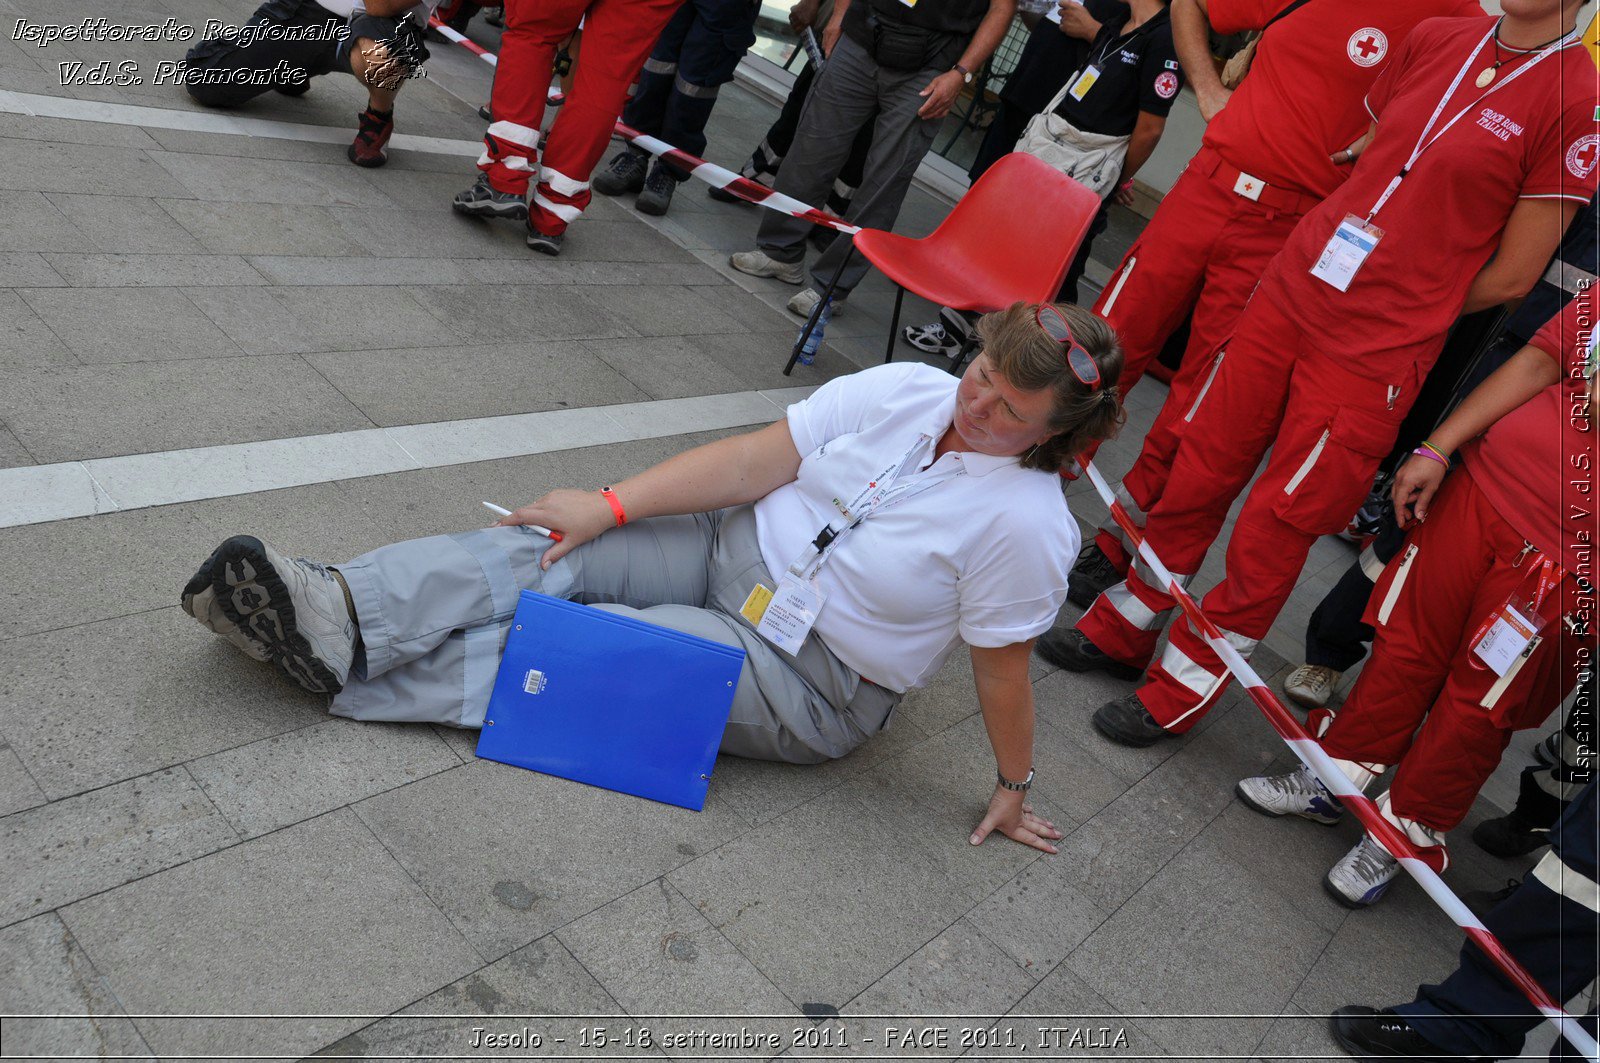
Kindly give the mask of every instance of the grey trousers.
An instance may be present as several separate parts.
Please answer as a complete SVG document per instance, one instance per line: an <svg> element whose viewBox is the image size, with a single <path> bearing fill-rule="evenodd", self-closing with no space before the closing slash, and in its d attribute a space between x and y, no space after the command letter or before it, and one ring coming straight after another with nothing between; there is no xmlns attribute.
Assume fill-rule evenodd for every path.
<svg viewBox="0 0 1600 1063"><path fill-rule="evenodd" d="M855 192L848 220L865 228L892 229L918 166L931 147L942 120L925 120L916 116L925 99L917 95L943 70L937 67L909 73L883 69L854 40L842 35L811 89L792 144L779 171L775 190L812 205L822 204L849 155L858 130L876 113L877 118L859 189ZM765 211L758 234L758 247L777 262L802 262L812 222L773 211ZM829 283L853 244L842 236L834 240L811 268L812 284L821 292ZM838 292L847 293L859 283L871 266L860 255L853 255L840 277Z"/></svg>
<svg viewBox="0 0 1600 1063"><path fill-rule="evenodd" d="M758 635L739 610L756 581L776 586L759 552L753 508L745 506L711 513L643 520L608 532L542 571L537 562L550 542L521 528L491 528L396 543L337 566L350 589L360 627L362 651L330 711L356 720L440 723L456 727L481 728L519 592L526 589L591 605L743 649L746 653L721 750L740 756L809 764L843 756L884 727L901 696L864 680L835 657L814 634L791 658Z"/></svg>

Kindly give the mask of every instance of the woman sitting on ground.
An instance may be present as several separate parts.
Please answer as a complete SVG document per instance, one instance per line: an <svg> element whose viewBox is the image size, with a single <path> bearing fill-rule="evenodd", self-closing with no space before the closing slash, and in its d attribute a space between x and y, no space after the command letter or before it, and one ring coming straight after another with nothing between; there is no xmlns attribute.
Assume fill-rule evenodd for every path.
<svg viewBox="0 0 1600 1063"><path fill-rule="evenodd" d="M331 712L356 719L481 726L520 589L573 600L741 648L747 653L721 749L734 755L804 764L844 756L884 727L904 692L926 684L962 640L970 646L979 700L1000 776L973 845L993 830L1050 853L1061 833L1024 804L1032 769L1034 710L1027 665L1033 639L1054 624L1080 537L1055 475L1064 462L1113 433L1123 418L1116 386L1123 360L1111 328L1085 309L1017 304L980 322L984 350L961 379L922 364L885 365L832 381L764 429L694 448L601 492L556 489L486 529L397 543L334 567L288 558L251 536L234 536L218 548L184 588L184 610L251 656L274 662L307 689L335 694ZM824 599L815 624L793 655L767 641L741 611L758 583L773 589L790 570L800 570ZM562 533L559 544L519 525L533 523Z"/></svg>

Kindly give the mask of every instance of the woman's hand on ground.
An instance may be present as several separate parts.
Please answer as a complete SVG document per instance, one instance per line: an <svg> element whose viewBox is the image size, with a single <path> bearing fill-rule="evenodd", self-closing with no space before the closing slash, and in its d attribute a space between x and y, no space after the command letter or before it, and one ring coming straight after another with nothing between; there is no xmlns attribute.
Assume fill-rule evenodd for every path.
<svg viewBox="0 0 1600 1063"><path fill-rule="evenodd" d="M536 524L561 533L564 538L546 550L541 559L541 569L547 569L555 561L615 526L616 520L611 508L599 492L557 489L499 519L494 526L516 526Z"/></svg>
<svg viewBox="0 0 1600 1063"><path fill-rule="evenodd" d="M1413 515L1417 523L1425 520L1431 501L1448 471L1448 467L1442 462L1429 458L1414 455L1408 459L1396 474L1392 488L1392 497L1396 519L1401 528L1410 527Z"/></svg>
<svg viewBox="0 0 1600 1063"><path fill-rule="evenodd" d="M1026 792L1009 790L997 784L986 815L969 838L970 845L980 845L992 831L998 831L1013 840L1051 854L1057 853L1057 848L1051 843L1064 835L1050 821L1036 815L1026 800Z"/></svg>

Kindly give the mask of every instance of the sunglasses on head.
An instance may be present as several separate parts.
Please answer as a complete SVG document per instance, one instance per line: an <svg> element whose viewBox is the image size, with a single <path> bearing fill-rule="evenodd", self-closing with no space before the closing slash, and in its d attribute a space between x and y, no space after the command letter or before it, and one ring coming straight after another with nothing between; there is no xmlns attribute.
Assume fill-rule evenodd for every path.
<svg viewBox="0 0 1600 1063"><path fill-rule="evenodd" d="M1041 304L1036 312L1036 321L1045 334L1065 347L1068 366L1080 382L1093 391L1101 385L1102 379L1098 365L1086 349L1075 340L1068 322L1058 308L1051 304Z"/></svg>

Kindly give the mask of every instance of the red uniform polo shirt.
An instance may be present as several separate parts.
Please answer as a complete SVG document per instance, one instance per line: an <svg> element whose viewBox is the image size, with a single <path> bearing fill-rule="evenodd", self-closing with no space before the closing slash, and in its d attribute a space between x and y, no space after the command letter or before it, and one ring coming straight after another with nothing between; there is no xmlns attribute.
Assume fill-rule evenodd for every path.
<svg viewBox="0 0 1600 1063"><path fill-rule="evenodd" d="M1482 15L1482 8L1473 0L1311 0L1279 21L1263 36L1246 79L1204 131L1203 142L1235 167L1280 188L1322 199L1350 174L1351 166L1334 164L1329 157L1364 134L1370 122L1360 102L1401 41L1420 21L1440 15ZM1207 11L1212 28L1223 34L1260 29L1292 0L1208 0Z"/></svg>
<svg viewBox="0 0 1600 1063"><path fill-rule="evenodd" d="M1443 93L1495 21L1484 17L1429 19L1407 38L1368 96L1368 107L1377 122L1377 133L1350 177L1325 202L1304 217L1264 274L1261 294L1284 300L1323 349L1359 370L1371 363L1375 379L1390 379L1393 367L1384 354L1415 355L1403 349L1442 338L1459 314L1472 281L1496 249L1506 222L1519 197L1560 198L1586 203L1595 193L1600 147L1596 67L1580 43L1574 42L1508 83L1507 78L1522 63L1508 62L1488 90L1475 87L1478 71L1493 63L1493 42L1480 50L1429 135L1434 137L1459 110L1467 112L1425 151L1373 222L1386 232L1343 293L1309 273L1339 223L1349 214L1364 218L1409 158Z"/></svg>
<svg viewBox="0 0 1600 1063"><path fill-rule="evenodd" d="M1480 438L1463 447L1462 456L1475 481L1502 518L1524 538L1573 573L1595 580L1594 540L1600 524L1600 469L1596 468L1597 434L1582 411L1587 384L1581 377L1596 319L1594 292L1592 288L1572 300L1529 342L1561 365L1564 378L1500 419Z"/></svg>

